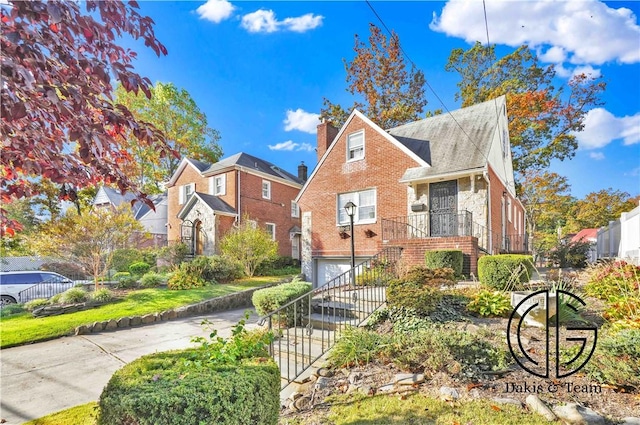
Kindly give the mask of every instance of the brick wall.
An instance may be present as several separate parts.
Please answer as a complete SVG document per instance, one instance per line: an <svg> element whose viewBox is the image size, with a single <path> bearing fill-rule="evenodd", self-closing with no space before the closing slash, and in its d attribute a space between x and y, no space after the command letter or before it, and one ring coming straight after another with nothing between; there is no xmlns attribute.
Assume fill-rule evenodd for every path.
<svg viewBox="0 0 640 425"><path fill-rule="evenodd" d="M340 228L337 224L337 194L375 188L376 192L376 222L372 224L356 224L354 229L355 237L355 248L357 256L369 256L378 252L381 239L381 218L407 215L407 185L398 182L407 168L419 166L418 164L390 142L381 134L356 116L348 125L340 138L335 143L322 165L315 173L301 197L300 202L301 211L311 212L311 248L313 256L350 256L350 238L340 238ZM362 160L347 162L347 152L346 139L348 135L365 128L365 156ZM318 134L318 151L324 140L324 133L319 129Z"/></svg>
<svg viewBox="0 0 640 425"><path fill-rule="evenodd" d="M276 237L279 247L279 255L286 256L291 256L292 252L291 241L288 231L294 226L300 227L300 218L291 217L291 202L297 195L300 189L295 187L271 180L271 199L262 199L262 182L265 178L245 172L241 172L240 179L241 191L240 208L242 216L249 215L250 219L257 221L260 228L264 229L267 223L273 223L276 227Z"/></svg>
<svg viewBox="0 0 640 425"><path fill-rule="evenodd" d="M516 235L520 237L525 234L525 225L523 217L524 211L520 203L507 190L491 166L489 166L490 192L491 224L491 229L493 236L493 253L499 253L502 247L502 217L505 216L506 232L506 236L511 236ZM511 220L509 220L509 202L510 200ZM516 251L519 251L518 247L510 247ZM516 238L512 241L520 240L520 238Z"/></svg>
<svg viewBox="0 0 640 425"><path fill-rule="evenodd" d="M424 265L425 261L424 256L426 251L449 249L455 249L463 251L463 274L469 276L471 272L477 277L478 244L476 237L467 236L462 237L432 238L394 240L383 245L386 246L398 246L403 248L402 255L403 265L407 266L420 265Z"/></svg>

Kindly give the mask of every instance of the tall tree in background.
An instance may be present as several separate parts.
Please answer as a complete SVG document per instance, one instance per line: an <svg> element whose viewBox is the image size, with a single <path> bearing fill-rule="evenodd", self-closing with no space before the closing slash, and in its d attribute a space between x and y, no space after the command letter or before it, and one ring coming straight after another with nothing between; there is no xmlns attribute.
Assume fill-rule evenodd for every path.
<svg viewBox="0 0 640 425"><path fill-rule="evenodd" d="M605 89L605 84L602 79L581 74L573 76L567 83L568 93L565 93L565 87L555 88L552 83L556 73L553 65L543 67L539 65L537 57L525 46L521 46L512 53L500 59L496 59L495 46L487 47L478 42L467 51L455 48L451 53L445 70L460 73L459 91L456 95L456 100L462 100L462 106L467 106L495 98L502 95L507 95L507 106L509 118L509 129L515 172L522 173L531 168L539 169L547 167L552 159L562 160L573 157L578 146L574 132L583 131L585 114L589 109L601 105L600 96Z"/></svg>
<svg viewBox="0 0 640 425"><path fill-rule="evenodd" d="M557 244L558 239L556 231L557 227L565 223L566 217L572 206L574 200L570 194L570 187L567 178L551 172L530 170L524 173L524 180L522 184L522 192L520 197L527 215L527 233L533 237L535 253L545 252Z"/></svg>
<svg viewBox="0 0 640 425"><path fill-rule="evenodd" d="M584 199L577 200L568 215L568 230L572 232L577 232L585 228L597 228L608 225L610 221L619 219L621 213L630 211L638 205L636 200L632 199L628 193L618 190L614 190L610 188L587 194Z"/></svg>
<svg viewBox="0 0 640 425"><path fill-rule="evenodd" d="M354 50L356 54L351 62L344 62L347 73L348 92L362 97L363 101L355 101L352 108L356 108L381 127L386 129L419 119L427 103L424 91L425 81L424 74L413 66L409 72L404 61L398 36L393 32L389 40L376 25L370 24L369 46L365 45L356 34ZM325 98L323 102L324 106L321 110L321 117L326 118L339 128L344 123L350 112Z"/></svg>
<svg viewBox="0 0 640 425"><path fill-rule="evenodd" d="M139 14L137 1L106 0L79 2L50 0L10 1L0 10L1 29L0 40L2 79L0 90L0 133L4 142L0 160L0 183L2 203L38 194L38 179L42 177L63 186L61 197L73 200L77 189L101 182L115 185L122 191L131 191L141 200L151 203L124 171L132 159L118 135L130 131L140 146L153 148L162 156L175 154L160 132L151 125L137 120L126 107L112 103L112 75L129 91L142 92L149 98L151 81L133 72L132 61L137 54L116 44L117 37L124 34L141 40L158 55L166 55L166 49L155 37L152 20ZM0 233L13 234L19 223L9 219L0 208Z"/></svg>
<svg viewBox="0 0 640 425"><path fill-rule="evenodd" d="M165 84L158 81L151 89L152 98L148 99L141 93L128 91L120 84L116 90L115 102L126 106L138 120L150 123L163 132L168 143L180 155L211 163L217 162L222 155L222 151L217 142L220 138L217 131L208 127L207 119L188 92L183 89L179 89L171 83ZM149 193L156 193L162 190L158 184L169 179L179 165L179 159L172 156L163 156L151 146L140 146L128 131L124 136L123 144L135 159L130 176Z"/></svg>

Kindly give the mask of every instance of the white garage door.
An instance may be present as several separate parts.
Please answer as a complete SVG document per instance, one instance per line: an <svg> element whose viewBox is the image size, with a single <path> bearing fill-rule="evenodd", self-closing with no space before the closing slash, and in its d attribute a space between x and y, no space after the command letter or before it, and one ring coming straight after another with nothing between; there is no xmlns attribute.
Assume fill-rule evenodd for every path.
<svg viewBox="0 0 640 425"><path fill-rule="evenodd" d="M327 282L333 279L341 274L346 272L350 270L350 259L340 260L328 260L318 259L317 261L316 274L317 278L313 285L316 287L321 286Z"/></svg>

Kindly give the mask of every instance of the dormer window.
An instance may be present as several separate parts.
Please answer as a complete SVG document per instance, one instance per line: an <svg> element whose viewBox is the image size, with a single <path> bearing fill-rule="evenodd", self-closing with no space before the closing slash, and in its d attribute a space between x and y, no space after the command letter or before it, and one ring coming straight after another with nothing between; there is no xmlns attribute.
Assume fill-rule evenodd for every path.
<svg viewBox="0 0 640 425"><path fill-rule="evenodd" d="M347 135L347 161L354 161L359 160L364 158L364 132L362 129L361 131Z"/></svg>

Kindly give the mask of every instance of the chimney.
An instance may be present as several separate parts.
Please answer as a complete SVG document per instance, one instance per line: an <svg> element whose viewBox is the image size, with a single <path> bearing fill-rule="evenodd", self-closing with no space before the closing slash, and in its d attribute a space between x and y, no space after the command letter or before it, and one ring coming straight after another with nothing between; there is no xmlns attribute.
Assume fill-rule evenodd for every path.
<svg viewBox="0 0 640 425"><path fill-rule="evenodd" d="M308 169L304 162L302 161L300 165L298 167L298 178L304 182L307 180L307 173Z"/></svg>
<svg viewBox="0 0 640 425"><path fill-rule="evenodd" d="M319 161L325 153L329 147L331 143L337 135L339 130L336 128L329 122L323 119L321 124L317 125L317 157Z"/></svg>

